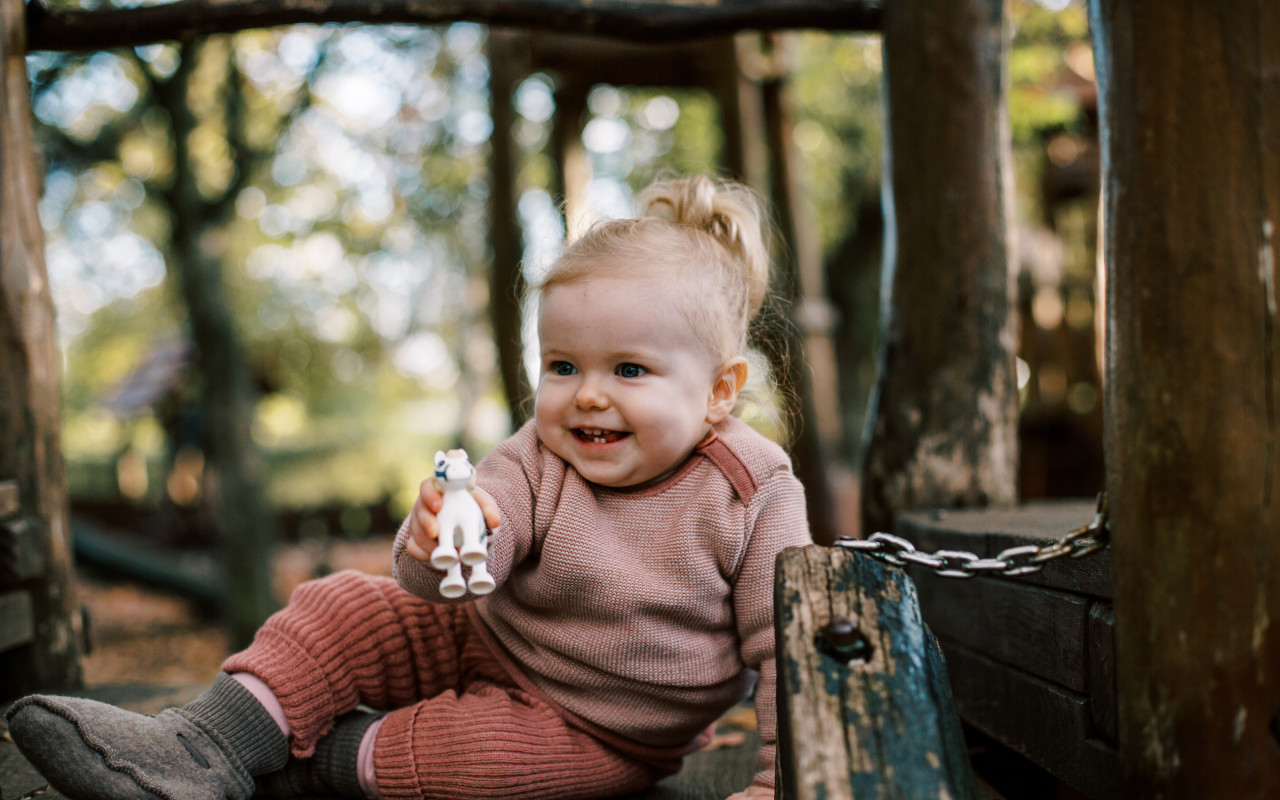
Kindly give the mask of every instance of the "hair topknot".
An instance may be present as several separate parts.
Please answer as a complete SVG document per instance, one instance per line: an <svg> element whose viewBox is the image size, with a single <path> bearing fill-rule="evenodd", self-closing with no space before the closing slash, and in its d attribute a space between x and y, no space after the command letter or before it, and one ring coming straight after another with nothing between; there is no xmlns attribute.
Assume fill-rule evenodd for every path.
<svg viewBox="0 0 1280 800"><path fill-rule="evenodd" d="M714 179L705 175L657 182L646 188L637 198L637 209L641 217L655 217L677 225L688 226L709 235L732 255L747 291L748 316L753 317L761 308L768 291L770 262L765 233L768 227L763 204L754 191L739 183Z"/></svg>
<svg viewBox="0 0 1280 800"><path fill-rule="evenodd" d="M544 275L530 287L536 295L574 281L608 275L657 274L660 269L673 270L685 289L681 305L699 335L719 357L727 359L746 354L749 328L768 297L770 265L767 241L769 229L764 205L755 192L742 184L701 176L656 182L637 197L637 218L597 222L571 243Z"/></svg>

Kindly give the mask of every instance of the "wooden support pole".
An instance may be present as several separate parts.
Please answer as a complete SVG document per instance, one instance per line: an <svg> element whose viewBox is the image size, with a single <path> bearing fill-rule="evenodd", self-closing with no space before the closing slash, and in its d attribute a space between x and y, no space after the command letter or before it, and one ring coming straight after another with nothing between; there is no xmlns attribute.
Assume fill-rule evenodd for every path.
<svg viewBox="0 0 1280 800"><path fill-rule="evenodd" d="M814 545L788 549L779 555L775 577L775 623L778 658L779 782L785 800L867 800L878 798L973 800L976 788L946 672L936 641L922 622L914 585L901 569L888 566L865 554Z"/></svg>
<svg viewBox="0 0 1280 800"><path fill-rule="evenodd" d="M1006 32L1003 0L895 0L884 7L884 67L887 105L884 288L891 290L882 317L881 367L864 466L863 531L889 530L894 513L911 508L1010 504L1016 498L1017 402L1014 367L1015 331L1010 284L1011 155L1006 106Z"/></svg>
<svg viewBox="0 0 1280 800"><path fill-rule="evenodd" d="M1275 275L1280 207L1280 6L1269 0L1092 0L1090 8L1100 92L1107 306L1105 437L1112 526L1120 751L1133 796L1160 798L1264 798L1280 792L1280 469L1280 346Z"/></svg>
<svg viewBox="0 0 1280 800"><path fill-rule="evenodd" d="M20 646L0 654L0 696L9 696L37 689L75 686L81 682L79 616L74 587L65 473L60 448L60 368L52 302L44 258L43 234L37 212L41 183L35 167L25 56L24 6L22 0L0 0L0 212L0 488L0 522L7 552L12 544L14 563L5 565L4 609L0 609L0 626L7 630L19 624L27 631Z"/></svg>
<svg viewBox="0 0 1280 800"><path fill-rule="evenodd" d="M493 131L490 143L490 185L489 208L492 261L490 272L489 314L498 351L499 366L504 392L514 427L518 427L530 416L532 391L524 369L523 304L525 285L523 270L523 236L517 210L515 148L513 137L515 118L512 95L521 77L520 68L528 59L525 38L509 31L492 29L489 38L491 112Z"/></svg>
<svg viewBox="0 0 1280 800"><path fill-rule="evenodd" d="M839 419L836 409L835 370L831 334L832 310L825 297L818 232L807 203L792 137L793 124L789 97L787 42L780 37L765 38L765 56L776 66L760 85L769 167L769 194L781 236L780 251L775 260L775 287L787 313L765 343L775 380L782 391L792 435L791 453L795 472L805 486L808 517L814 542L829 545L843 532L836 521L834 493L827 474L830 455L839 439Z"/></svg>
<svg viewBox="0 0 1280 800"><path fill-rule="evenodd" d="M587 201L587 186L591 178L591 162L582 139L584 120L587 109L587 96L591 87L589 80L584 82L573 77L563 77L555 92L555 112L552 137L564 218L566 243L574 241L589 227L593 220Z"/></svg>

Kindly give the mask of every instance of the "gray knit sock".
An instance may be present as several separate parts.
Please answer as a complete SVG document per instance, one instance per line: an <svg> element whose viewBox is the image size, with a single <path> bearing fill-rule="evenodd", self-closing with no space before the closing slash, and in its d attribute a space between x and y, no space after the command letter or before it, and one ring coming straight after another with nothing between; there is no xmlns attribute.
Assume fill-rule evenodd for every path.
<svg viewBox="0 0 1280 800"><path fill-rule="evenodd" d="M64 795L79 800L245 800L255 791L251 770L275 770L287 760L287 741L270 716L240 683L222 674L209 689L187 708L165 710L153 718L87 699L34 695L17 701L6 714L12 738L29 761ZM226 735L217 727L218 723L227 727ZM266 717L267 729L257 711Z"/></svg>
<svg viewBox="0 0 1280 800"><path fill-rule="evenodd" d="M317 795L347 798L362 800L366 796L359 783L359 748L365 734L371 725L384 715L356 711L339 718L335 723L334 728L319 741L312 756L305 759L292 759L279 771L258 778L260 796L275 798L309 797Z"/></svg>
<svg viewBox="0 0 1280 800"><path fill-rule="evenodd" d="M251 775L258 775L278 770L286 763L288 756L288 741L273 717L244 685L225 673L219 673L210 688L182 708L183 712L206 728L215 730Z"/></svg>

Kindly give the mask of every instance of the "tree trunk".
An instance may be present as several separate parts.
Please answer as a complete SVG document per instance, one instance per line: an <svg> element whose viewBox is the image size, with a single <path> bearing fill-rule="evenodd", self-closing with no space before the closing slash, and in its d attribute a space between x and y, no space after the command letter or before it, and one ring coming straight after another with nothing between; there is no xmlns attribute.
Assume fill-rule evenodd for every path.
<svg viewBox="0 0 1280 800"><path fill-rule="evenodd" d="M43 234L37 212L41 183L35 167L25 56L24 4L19 0L0 0L0 64L3 70L3 95L0 99L0 304L0 474L0 625L7 634L0 656L0 672L4 677L0 695L8 696L45 688L68 688L81 683L79 614L75 594L65 473L60 444L60 367L53 308L45 263Z"/></svg>
<svg viewBox="0 0 1280 800"><path fill-rule="evenodd" d="M246 354L234 324L222 277L221 261L217 254L207 252L202 240L214 212L200 195L190 163L188 137L196 125L186 100L186 88L199 47L193 43L182 44L180 68L169 81L171 92L165 103L173 121L175 183L171 191L173 267L197 350L202 387L202 409L205 415L204 444L207 453L208 503L218 535L226 573L227 599L226 620L236 646L247 645L262 622L277 607L271 586L271 560L275 538L273 520L264 495L264 468L251 432L257 397Z"/></svg>
<svg viewBox="0 0 1280 800"><path fill-rule="evenodd" d="M1133 795L1156 798L1274 798L1280 778L1280 513L1273 507L1280 493L1277 465L1280 341L1277 337L1276 227L1280 222L1280 8L1271 0L1225 0L1219 3L1094 0L1091 4L1102 122L1105 261L1108 287L1105 434L1113 539L1120 750Z"/></svg>
<svg viewBox="0 0 1280 800"><path fill-rule="evenodd" d="M892 289L882 316L881 367L864 467L863 531L888 530L895 512L915 507L947 507L1013 503L1016 490L1016 390L1014 372L1015 333L1010 284L1011 154L1004 92L1006 40L1003 0L958 0L941 4L927 0L899 0L884 7L884 60L887 124L885 216L886 226L884 286Z"/></svg>

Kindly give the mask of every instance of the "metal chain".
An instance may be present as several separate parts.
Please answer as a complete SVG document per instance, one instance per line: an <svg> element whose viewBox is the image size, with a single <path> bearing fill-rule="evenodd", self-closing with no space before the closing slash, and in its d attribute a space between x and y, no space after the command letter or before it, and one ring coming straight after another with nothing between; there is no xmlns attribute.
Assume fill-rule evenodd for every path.
<svg viewBox="0 0 1280 800"><path fill-rule="evenodd" d="M969 552L943 549L930 553L919 551L910 541L891 534L878 532L865 539L841 536L835 545L868 554L884 562L897 566L912 564L927 567L942 577L969 578L980 575L1016 576L1039 572L1048 562L1065 557L1081 558L1107 547L1109 538L1106 493L1100 493L1093 520L1073 530L1057 540L1039 545L1021 545L1005 549L991 559Z"/></svg>

